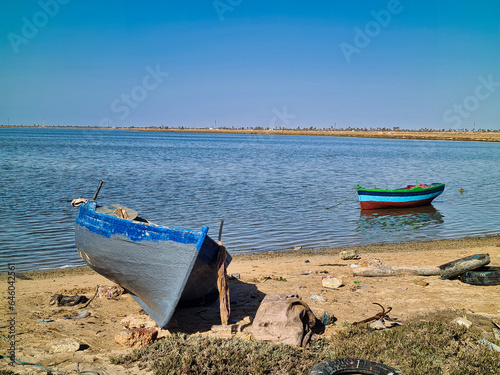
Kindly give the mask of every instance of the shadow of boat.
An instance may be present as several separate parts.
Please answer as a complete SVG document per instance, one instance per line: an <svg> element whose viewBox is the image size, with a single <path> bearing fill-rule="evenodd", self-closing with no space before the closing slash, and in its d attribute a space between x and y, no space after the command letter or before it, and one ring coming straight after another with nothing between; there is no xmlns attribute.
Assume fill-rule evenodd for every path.
<svg viewBox="0 0 500 375"><path fill-rule="evenodd" d="M427 226L434 225L438 225L444 223L444 215L432 205L426 206L407 208L403 209L399 208L391 209L361 210L357 226L357 229L364 232L374 230L391 230L416 229Z"/></svg>
<svg viewBox="0 0 500 375"><path fill-rule="evenodd" d="M206 303L197 305L182 303L178 305L174 313L175 326L167 328L173 332L192 333L210 331L213 326L221 325L218 292L206 301ZM228 280L229 290L230 288L231 310L229 321L230 325L250 319L246 324L250 325L254 318L258 308L265 295L264 293L260 292L254 284L244 282L233 278Z"/></svg>

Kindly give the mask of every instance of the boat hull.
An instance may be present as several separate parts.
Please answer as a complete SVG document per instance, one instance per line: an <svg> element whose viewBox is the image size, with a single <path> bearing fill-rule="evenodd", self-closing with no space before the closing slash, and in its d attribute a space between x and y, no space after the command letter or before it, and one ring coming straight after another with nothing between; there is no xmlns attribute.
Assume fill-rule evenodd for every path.
<svg viewBox="0 0 500 375"><path fill-rule="evenodd" d="M80 255L85 262L98 273L126 289L138 303L156 322L161 327L165 327L170 320L179 301L197 299L211 292L217 286L217 257L220 246L207 235L208 227L203 227L200 232L161 226L124 219L96 212L96 202L90 202L80 207L75 229L75 242ZM230 261L229 255L225 263Z"/></svg>
<svg viewBox="0 0 500 375"><path fill-rule="evenodd" d="M386 190L378 189L367 189L359 188L357 189L361 210L368 210L386 208L406 208L422 206L431 204L432 201L444 191L445 185L443 184L434 184L429 187L423 188L415 187L411 189Z"/></svg>

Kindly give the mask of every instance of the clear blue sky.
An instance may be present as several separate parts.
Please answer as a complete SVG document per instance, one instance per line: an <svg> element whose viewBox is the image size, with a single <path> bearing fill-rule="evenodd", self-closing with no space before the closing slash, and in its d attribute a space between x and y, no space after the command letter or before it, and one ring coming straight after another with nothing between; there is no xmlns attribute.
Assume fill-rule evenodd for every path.
<svg viewBox="0 0 500 375"><path fill-rule="evenodd" d="M429 1L425 0L355 1L271 1L249 0L183 1L94 1L58 0L18 1L1 1L0 11L0 124L49 125L179 126L192 127L222 126L247 127L386 127L446 129L477 128L500 130L500 1Z"/></svg>

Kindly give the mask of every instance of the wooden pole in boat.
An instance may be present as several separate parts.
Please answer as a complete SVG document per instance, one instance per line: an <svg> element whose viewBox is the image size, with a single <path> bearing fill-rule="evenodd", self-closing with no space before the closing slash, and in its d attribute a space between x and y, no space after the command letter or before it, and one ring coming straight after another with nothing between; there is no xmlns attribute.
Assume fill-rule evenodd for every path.
<svg viewBox="0 0 500 375"><path fill-rule="evenodd" d="M220 229L219 230L218 241L221 241L222 230L223 228L224 219L221 219Z"/></svg>
<svg viewBox="0 0 500 375"><path fill-rule="evenodd" d="M95 201L98 195L103 183L103 181L101 180L95 193L92 200Z"/></svg>

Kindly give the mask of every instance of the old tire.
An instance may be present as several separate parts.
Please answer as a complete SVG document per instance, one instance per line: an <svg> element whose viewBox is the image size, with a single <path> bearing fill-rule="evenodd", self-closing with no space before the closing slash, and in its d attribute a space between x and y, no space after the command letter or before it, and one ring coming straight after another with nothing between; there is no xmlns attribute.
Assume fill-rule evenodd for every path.
<svg viewBox="0 0 500 375"><path fill-rule="evenodd" d="M483 286L500 285L500 267L492 267L482 267L466 272L459 277L460 281L468 284L475 285Z"/></svg>
<svg viewBox="0 0 500 375"><path fill-rule="evenodd" d="M444 279L451 279L456 277L462 274L467 272L489 264L490 260L489 254L478 254L459 259L439 266L441 278Z"/></svg>
<svg viewBox="0 0 500 375"><path fill-rule="evenodd" d="M327 375L350 374L384 375L404 375L400 371L380 363L372 362L367 360L359 359L344 358L342 359L335 359L322 362L313 367L309 375Z"/></svg>

